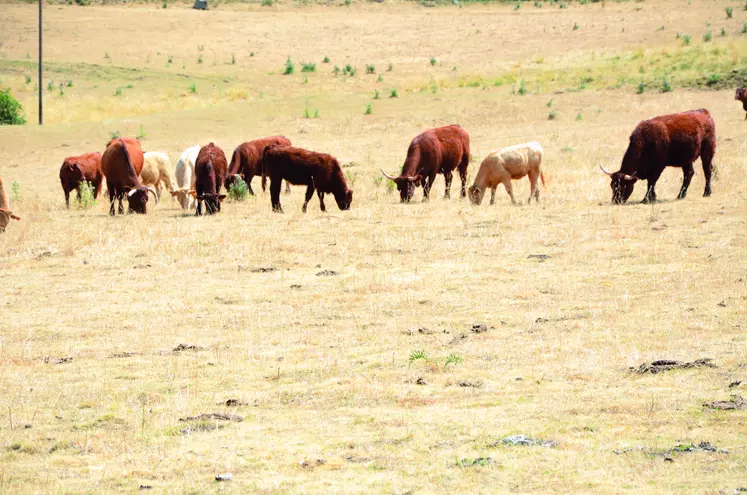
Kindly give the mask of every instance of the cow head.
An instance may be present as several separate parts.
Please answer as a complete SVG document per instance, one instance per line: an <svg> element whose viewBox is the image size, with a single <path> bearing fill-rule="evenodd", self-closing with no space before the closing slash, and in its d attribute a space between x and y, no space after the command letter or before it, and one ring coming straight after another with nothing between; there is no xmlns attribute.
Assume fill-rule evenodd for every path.
<svg viewBox="0 0 747 495"><path fill-rule="evenodd" d="M607 171L604 167L600 165L601 170L606 174L611 177L611 186L613 194L611 202L615 204L621 204L626 202L632 193L634 188L635 182L639 179L634 175L629 175L619 171L614 173Z"/></svg>
<svg viewBox="0 0 747 495"><path fill-rule="evenodd" d="M485 193L485 189L482 189L474 185L468 188L468 196L471 202L476 205L480 205L483 199Z"/></svg>
<svg viewBox="0 0 747 495"><path fill-rule="evenodd" d="M129 211L141 214L147 214L148 193L152 193L158 205L158 198L154 189L150 187L142 186L138 186L128 191L127 195L129 207Z"/></svg>
<svg viewBox="0 0 747 495"><path fill-rule="evenodd" d="M65 162L67 167L69 176L71 180L78 182L83 180L83 173L81 169L80 164L76 162Z"/></svg>
<svg viewBox="0 0 747 495"><path fill-rule="evenodd" d="M747 88L738 88L735 95L735 99L740 101L743 103L743 107L747 112Z"/></svg>
<svg viewBox="0 0 747 495"><path fill-rule="evenodd" d="M176 198L183 210L184 209L189 209L191 205L192 196L190 193L190 189L182 188L177 190L170 192L171 196Z"/></svg>
<svg viewBox="0 0 747 495"><path fill-rule="evenodd" d="M196 191L192 191L195 198L199 201L204 201L206 209L208 214L214 214L221 211L221 203L226 197L226 195L215 193L204 193L197 196Z"/></svg>
<svg viewBox="0 0 747 495"><path fill-rule="evenodd" d="M16 216L9 210L4 208L0 208L0 233L5 232L5 227L9 224L11 219L19 221L20 217Z"/></svg>
<svg viewBox="0 0 747 495"><path fill-rule="evenodd" d="M345 191L341 194L335 194L334 196L337 204L340 210L349 210L352 203L353 191L349 189L345 189Z"/></svg>
<svg viewBox="0 0 747 495"><path fill-rule="evenodd" d="M395 183L400 194L401 202L409 203L413 197L416 189L420 184L422 180L422 175L419 174L414 176L401 176L397 177L391 176L382 170L381 170L384 176L391 180Z"/></svg>

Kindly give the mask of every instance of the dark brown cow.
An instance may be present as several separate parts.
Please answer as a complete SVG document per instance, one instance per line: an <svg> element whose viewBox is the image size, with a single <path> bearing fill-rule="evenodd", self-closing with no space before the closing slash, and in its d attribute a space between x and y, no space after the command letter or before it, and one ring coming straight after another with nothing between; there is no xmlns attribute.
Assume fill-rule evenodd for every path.
<svg viewBox="0 0 747 495"><path fill-rule="evenodd" d="M127 195L130 212L145 214L147 210L148 194L152 192L157 204L158 200L155 190L140 183L138 176L142 169L144 160L139 140L131 138L116 138L109 142L101 160L102 171L106 178L110 201L110 215L115 215L114 202L116 197L118 201L118 214L124 214L122 199Z"/></svg>
<svg viewBox="0 0 747 495"><path fill-rule="evenodd" d="M704 197L711 196L712 161L716 150L715 123L706 108L676 114L664 115L640 122L630 136L630 142L623 159L621 169L613 174L600 166L611 178L612 202L616 204L624 203L632 194L635 182L639 180L648 180L648 188L643 203L656 202L655 185L666 166L683 168L683 182L677 199L685 198L691 179L694 174L693 163L700 156L705 177Z"/></svg>
<svg viewBox="0 0 747 495"><path fill-rule="evenodd" d="M234 150L224 185L227 191L235 180L236 176L240 176L248 186L250 194L255 195L251 185L251 181L254 176L261 176L262 191L266 191L266 177L262 165L262 153L265 148L271 145L281 145L290 146L292 142L283 136L271 136L243 143Z"/></svg>
<svg viewBox="0 0 747 495"><path fill-rule="evenodd" d="M265 149L263 156L264 166L271 182L270 191L273 211L282 213L282 208L280 200L281 183L283 179L291 184L307 186L304 205L301 211L306 212L308 203L316 190L320 201L320 209L325 212L324 194L329 193L333 195L340 210L348 210L351 205L353 192L347 186L344 174L337 160L329 154L318 153L295 147L274 145Z"/></svg>
<svg viewBox="0 0 747 495"><path fill-rule="evenodd" d="M221 210L221 202L226 196L219 193L226 177L228 167L226 157L222 149L211 142L207 145L201 148L195 162L195 191L194 196L197 200L196 215L198 216L202 215L202 204L204 200L208 214L213 214Z"/></svg>
<svg viewBox="0 0 747 495"><path fill-rule="evenodd" d="M470 154L470 142L468 133L458 125L453 125L428 130L415 137L410 144L400 176L396 177L389 175L382 170L383 175L395 182L399 191L402 203L411 201L417 186L423 184L424 201L428 200L430 190L438 173L443 173L446 182L445 197L450 198L450 189L454 170L458 169L461 180L461 196L466 197L467 168L469 164Z"/></svg>
<svg viewBox="0 0 747 495"><path fill-rule="evenodd" d="M101 169L101 153L95 152L65 158L61 167L59 177L65 196L66 205L69 209L69 196L71 191L76 190L78 199L80 202L80 187L83 181L89 182L93 188L94 200L99 196L104 176Z"/></svg>
<svg viewBox="0 0 747 495"><path fill-rule="evenodd" d="M742 87L736 90L735 99L741 101L743 105L743 109L744 109L746 113L745 116L745 120L747 120L747 88Z"/></svg>

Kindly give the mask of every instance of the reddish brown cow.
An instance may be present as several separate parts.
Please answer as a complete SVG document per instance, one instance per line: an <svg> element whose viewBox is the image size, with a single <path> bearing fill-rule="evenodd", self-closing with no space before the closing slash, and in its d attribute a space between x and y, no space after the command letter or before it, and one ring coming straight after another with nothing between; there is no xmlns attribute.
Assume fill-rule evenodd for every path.
<svg viewBox="0 0 747 495"><path fill-rule="evenodd" d="M316 190L320 201L320 209L325 212L324 194L329 193L333 195L340 210L348 210L351 205L353 192L347 186L343 171L337 160L329 154L318 153L295 147L274 145L266 148L263 154L264 167L271 181L270 190L273 211L283 213L280 201L281 182L284 180L292 184L307 186L304 204L301 211L306 212L308 203Z"/></svg>
<svg viewBox="0 0 747 495"><path fill-rule="evenodd" d="M202 215L202 204L204 200L208 214L213 214L220 211L221 207L221 202L226 196L219 193L224 182L227 172L227 161L223 150L211 142L207 145L201 148L195 162L195 191L194 196L197 201L196 216Z"/></svg>
<svg viewBox="0 0 747 495"><path fill-rule="evenodd" d="M95 152L65 158L61 167L59 176L64 193L67 208L69 208L69 196L71 191L76 190L78 199L80 202L80 187L83 181L89 182L93 188L94 200L100 195L101 185L104 177L101 168L101 153Z"/></svg>
<svg viewBox="0 0 747 495"><path fill-rule="evenodd" d="M382 170L383 175L395 182L399 191L402 202L410 202L414 194L416 187L423 183L424 201L428 200L430 190L438 173L443 173L446 185L445 197L449 199L453 170L458 169L461 180L461 196L466 197L467 168L469 164L470 154L470 143L468 133L458 125L452 125L428 130L420 134L413 139L408 149L407 155L399 177L390 176Z"/></svg>
<svg viewBox="0 0 747 495"><path fill-rule="evenodd" d="M115 198L119 201L118 209L119 215L124 213L122 199L127 195L130 212L145 214L147 210L148 193L152 193L158 204L158 199L156 193L152 188L143 186L138 178L143 166L144 159L139 140L130 138L116 138L109 142L101 160L101 168L106 178L110 201L110 215L115 216L114 204Z"/></svg>
<svg viewBox="0 0 747 495"><path fill-rule="evenodd" d="M743 87L736 90L735 99L741 101L743 105L743 109L746 111L745 120L747 120L747 88Z"/></svg>
<svg viewBox="0 0 747 495"><path fill-rule="evenodd" d="M224 186L228 191L235 180L236 176L240 176L248 186L250 194L255 195L251 185L251 181L254 176L261 176L262 191L266 191L266 177L262 165L262 152L267 146L274 145L281 145L290 146L292 142L283 136L273 136L259 139L244 143L238 146L233 153L232 159L229 166Z"/></svg>
<svg viewBox="0 0 747 495"><path fill-rule="evenodd" d="M705 187L704 196L711 196L712 161L716 150L715 123L706 108L675 114L665 115L640 122L631 135L629 145L623 159L621 169L613 174L600 166L611 178L611 186L613 193L612 202L618 204L624 203L632 194L635 182L639 180L648 180L648 188L643 203L656 201L655 185L661 174L667 166L683 168L683 182L677 199L685 198L691 179L694 174L693 163L700 156L705 177Z"/></svg>

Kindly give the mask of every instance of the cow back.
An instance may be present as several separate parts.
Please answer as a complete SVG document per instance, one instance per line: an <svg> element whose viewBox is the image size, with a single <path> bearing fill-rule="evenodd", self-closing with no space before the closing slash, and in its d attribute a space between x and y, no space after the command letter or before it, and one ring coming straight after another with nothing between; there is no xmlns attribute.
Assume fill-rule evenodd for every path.
<svg viewBox="0 0 747 495"><path fill-rule="evenodd" d="M107 182L117 189L121 192L128 188L133 188L140 185L138 176L142 170L144 161L142 149L138 140L130 138L118 138L110 141L101 159L101 163L102 171L107 178Z"/></svg>
<svg viewBox="0 0 747 495"><path fill-rule="evenodd" d="M195 187L199 193L215 194L219 193L228 170L227 160L225 154L221 148L211 143L200 149L195 164Z"/></svg>

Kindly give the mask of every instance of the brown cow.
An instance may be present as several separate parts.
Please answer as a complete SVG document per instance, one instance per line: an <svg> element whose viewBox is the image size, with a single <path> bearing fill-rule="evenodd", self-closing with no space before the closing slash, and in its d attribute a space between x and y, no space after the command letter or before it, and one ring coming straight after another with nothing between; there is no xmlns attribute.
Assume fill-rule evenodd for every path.
<svg viewBox="0 0 747 495"><path fill-rule="evenodd" d="M114 203L116 197L118 201L118 214L124 214L122 199L127 195L130 212L145 214L147 210L148 193L152 193L158 204L158 198L154 189L142 185L138 178L143 166L144 159L139 140L130 138L117 138L110 141L102 157L102 171L106 178L110 201L110 215L115 216Z"/></svg>
<svg viewBox="0 0 747 495"><path fill-rule="evenodd" d="M741 101L743 105L743 109L744 109L746 113L745 116L745 120L747 120L747 88L742 87L736 90L735 99Z"/></svg>
<svg viewBox="0 0 747 495"><path fill-rule="evenodd" d="M683 182L677 199L685 198L691 179L694 174L693 163L700 156L705 177L705 185L704 198L711 195L712 162L716 149L715 123L706 108L681 113L660 116L639 123L631 135L629 145L623 159L621 169L613 174L600 165L603 171L611 177L611 186L613 193L612 202L616 204L624 203L632 194L635 182L639 180L648 180L648 187L643 203L656 202L655 185L662 172L668 166L683 168Z"/></svg>
<svg viewBox="0 0 747 495"><path fill-rule="evenodd" d="M469 164L470 154L470 142L468 133L458 125L452 125L428 130L420 134L413 139L408 149L407 155L399 177L390 176L382 170L383 175L395 182L399 191L402 202L410 202L414 194L416 187L423 183L424 201L428 200L430 190L438 173L443 173L446 182L445 198L449 198L453 171L458 169L461 180L461 196L466 197L467 168Z"/></svg>
<svg viewBox="0 0 747 495"><path fill-rule="evenodd" d="M223 150L211 142L200 149L195 164L195 191L193 194L197 201L196 213L197 217L202 215L202 204L204 200L208 214L213 214L221 210L221 202L226 196L219 193L227 173L227 161Z"/></svg>
<svg viewBox="0 0 747 495"><path fill-rule="evenodd" d="M69 196L71 191L76 190L78 201L80 201L80 188L83 181L89 182L94 189L93 191L94 199L98 197L104 177L101 168L101 153L95 152L65 158L61 167L59 177L65 196L66 205L69 209Z"/></svg>
<svg viewBox="0 0 747 495"><path fill-rule="evenodd" d="M9 202L4 186L2 178L0 176L0 233L5 232L6 227L10 222L11 219L19 221L21 218L12 213Z"/></svg>
<svg viewBox="0 0 747 495"><path fill-rule="evenodd" d="M351 205L353 192L347 186L344 174L341 167L335 158L328 154L314 152L300 148L274 145L266 148L263 154L263 165L271 181L270 190L273 211L283 213L280 201L281 182L284 180L292 184L307 186L304 204L301 211L306 212L308 203L316 190L320 201L320 209L325 212L324 194L329 193L333 195L340 210L348 210Z"/></svg>
<svg viewBox="0 0 747 495"><path fill-rule="evenodd" d="M266 191L266 174L262 166L262 152L267 146L274 145L281 145L290 146L292 142L283 136L271 136L243 143L235 149L228 170L224 185L227 191L235 180L236 176L240 176L247 185L250 194L255 195L251 185L251 181L254 176L261 176L262 191Z"/></svg>

